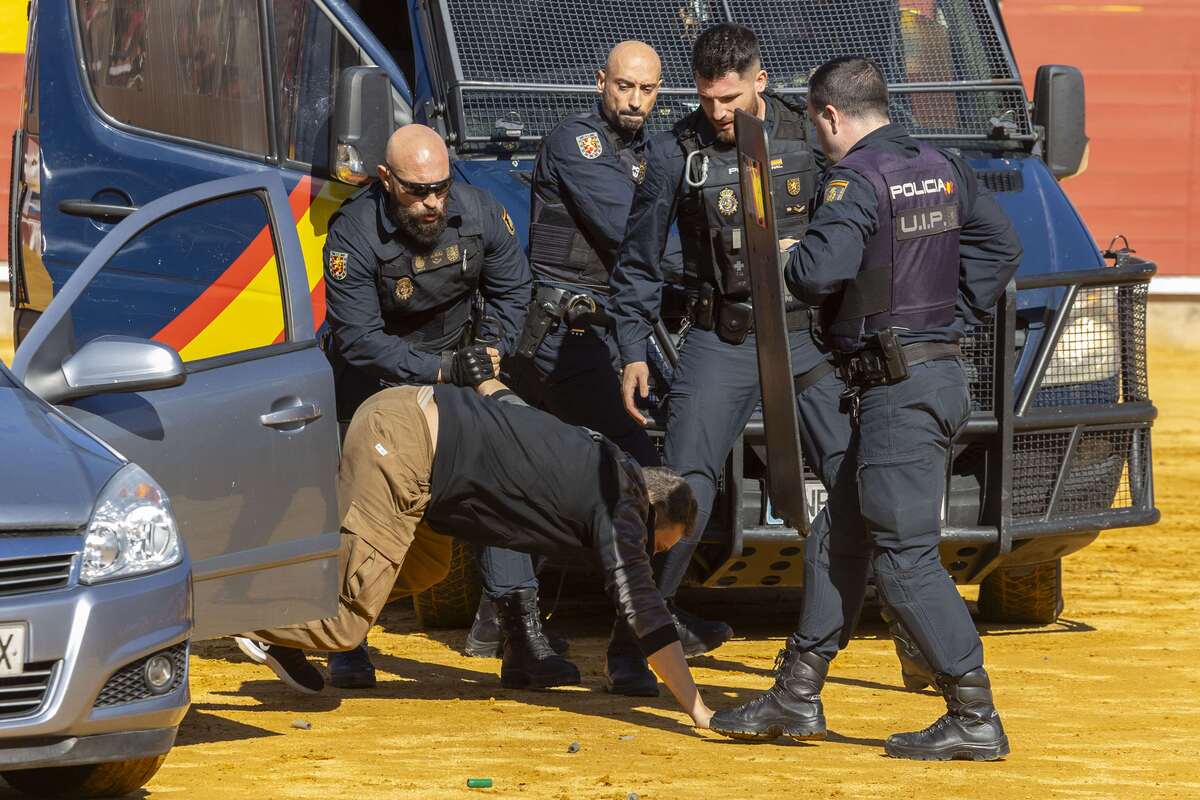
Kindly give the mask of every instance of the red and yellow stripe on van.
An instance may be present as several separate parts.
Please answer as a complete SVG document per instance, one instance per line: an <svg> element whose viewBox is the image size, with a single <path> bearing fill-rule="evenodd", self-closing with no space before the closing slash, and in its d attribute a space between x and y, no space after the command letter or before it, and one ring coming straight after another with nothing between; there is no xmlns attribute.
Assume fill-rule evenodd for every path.
<svg viewBox="0 0 1200 800"><path fill-rule="evenodd" d="M152 337L176 349L184 361L193 361L264 346L282 341L284 337L283 303L276 259L269 229L265 227L229 267L172 321ZM322 250L331 216L356 187L304 176L289 195L289 202L303 254L313 308L315 326L319 328L325 318L325 309Z"/></svg>

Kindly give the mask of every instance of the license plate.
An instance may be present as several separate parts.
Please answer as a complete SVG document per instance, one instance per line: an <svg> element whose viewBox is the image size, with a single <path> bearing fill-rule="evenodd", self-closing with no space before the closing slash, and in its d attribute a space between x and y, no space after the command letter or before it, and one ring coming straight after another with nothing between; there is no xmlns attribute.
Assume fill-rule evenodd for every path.
<svg viewBox="0 0 1200 800"><path fill-rule="evenodd" d="M806 503L806 509L810 524L814 520L827 501L827 491L824 485L819 481L805 481ZM766 512L766 522L770 525L781 525L785 524L783 520L775 515L771 502L768 497Z"/></svg>
<svg viewBox="0 0 1200 800"><path fill-rule="evenodd" d="M0 625L0 677L19 675L23 672L25 653L26 625L22 624L11 624L7 625Z"/></svg>

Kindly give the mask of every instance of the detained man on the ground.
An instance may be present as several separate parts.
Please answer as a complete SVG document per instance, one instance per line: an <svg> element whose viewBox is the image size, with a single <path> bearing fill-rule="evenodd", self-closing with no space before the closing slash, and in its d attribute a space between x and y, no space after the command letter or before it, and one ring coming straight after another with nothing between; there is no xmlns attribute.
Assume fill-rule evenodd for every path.
<svg viewBox="0 0 1200 800"><path fill-rule="evenodd" d="M307 660L303 651L339 651L354 647L365 636L394 589L416 594L443 579L449 566L450 536L538 555L577 558L582 549L597 557L607 591L650 664L697 726L707 728L712 712L701 699L687 665L671 614L654 583L649 554L667 550L695 523L697 504L688 483L666 468L641 468L615 444L586 428L568 425L545 413L525 406L500 381L488 380L475 389L450 385L393 387L373 395L357 410L346 434L339 471L342 548L340 609L334 617L246 634L268 644L264 662L293 688L312 693L324 688L320 673ZM505 623L540 627L537 613Z"/></svg>

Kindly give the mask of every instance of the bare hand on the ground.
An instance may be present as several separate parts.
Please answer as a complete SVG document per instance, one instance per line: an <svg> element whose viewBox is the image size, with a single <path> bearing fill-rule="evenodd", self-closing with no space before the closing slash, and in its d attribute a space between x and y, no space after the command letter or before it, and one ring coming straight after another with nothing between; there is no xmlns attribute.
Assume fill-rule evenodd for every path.
<svg viewBox="0 0 1200 800"><path fill-rule="evenodd" d="M648 397L649 387L649 371L647 362L641 361L628 364L624 367L622 374L622 394L626 411L642 426L647 425L647 420L636 407L634 397L635 390L642 399Z"/></svg>
<svg viewBox="0 0 1200 800"><path fill-rule="evenodd" d="M711 719L715 711L702 704L702 708L693 714L694 727L701 729L707 730L711 728Z"/></svg>

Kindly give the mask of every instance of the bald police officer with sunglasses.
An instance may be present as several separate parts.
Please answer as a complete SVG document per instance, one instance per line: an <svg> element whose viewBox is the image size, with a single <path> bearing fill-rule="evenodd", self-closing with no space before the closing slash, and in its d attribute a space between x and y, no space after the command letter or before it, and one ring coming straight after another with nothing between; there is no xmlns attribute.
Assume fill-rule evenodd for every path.
<svg viewBox="0 0 1200 800"><path fill-rule="evenodd" d="M362 401L387 386L447 384L474 386L496 376L500 359L514 348L531 297L531 273L507 211L486 191L452 181L448 152L440 136L429 127L413 124L398 129L388 142L384 163L378 167L379 180L352 196L332 218L324 250L327 314L330 334L326 348L335 372L339 419L349 420ZM488 547L476 551L486 594L502 617L537 617L537 582L529 555ZM537 624L505 626L524 633L505 646L501 682L509 672L533 676L537 686L579 684L578 669L552 650ZM375 676L364 644L354 650L330 655L330 682L341 687L370 688Z"/></svg>

